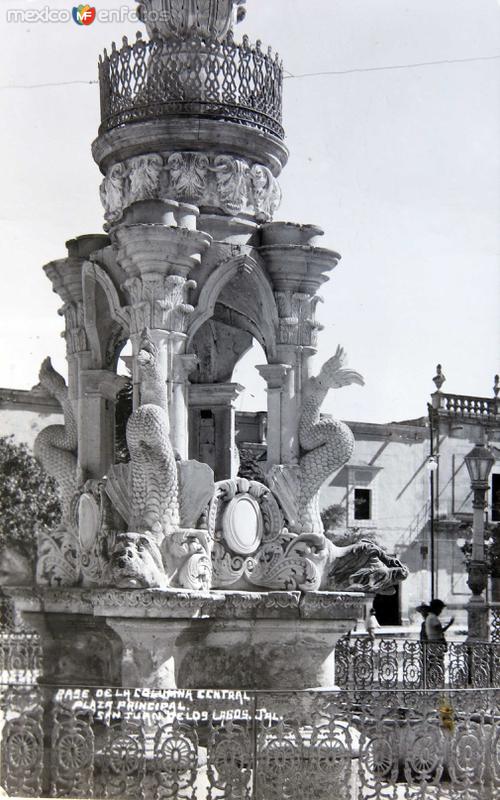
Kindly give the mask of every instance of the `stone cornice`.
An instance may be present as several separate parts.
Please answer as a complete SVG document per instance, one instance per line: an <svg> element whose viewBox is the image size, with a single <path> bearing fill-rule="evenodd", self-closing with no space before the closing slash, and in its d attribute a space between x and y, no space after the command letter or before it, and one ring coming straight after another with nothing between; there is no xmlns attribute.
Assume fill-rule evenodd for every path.
<svg viewBox="0 0 500 800"><path fill-rule="evenodd" d="M267 166L275 177L279 176L288 159L288 149L281 140L268 133L227 121L210 119L191 119L187 125L185 117L172 117L168 118L136 123L120 127L99 136L93 143L92 148L93 156L104 175L110 166L125 159L142 154L182 150L201 152L209 151L223 155L232 154Z"/></svg>
<svg viewBox="0 0 500 800"><path fill-rule="evenodd" d="M217 619L236 619L261 620L268 619L315 620L356 619L366 599L364 593L352 592L313 592L302 594L297 591L242 592L234 591L214 591L209 593L183 590L124 589L52 589L14 587L4 589L19 611L30 613L73 614L112 618Z"/></svg>
<svg viewBox="0 0 500 800"><path fill-rule="evenodd" d="M25 390L5 388L0 388L0 409L11 410L30 411L34 413L57 414L62 414L61 407L57 400L44 392L37 389Z"/></svg>

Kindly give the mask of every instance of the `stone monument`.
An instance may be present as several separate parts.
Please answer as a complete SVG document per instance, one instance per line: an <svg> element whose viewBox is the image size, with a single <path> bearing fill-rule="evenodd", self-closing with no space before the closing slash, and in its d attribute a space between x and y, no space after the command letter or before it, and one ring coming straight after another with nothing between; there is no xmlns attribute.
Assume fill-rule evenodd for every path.
<svg viewBox="0 0 500 800"><path fill-rule="evenodd" d="M138 10L150 38L112 47L99 62L102 122L92 152L104 178L100 187L106 235L83 235L67 243L68 256L43 268L63 303L68 366L67 382L45 359L40 371L40 384L61 403L65 424L44 429L35 443L36 457L59 484L63 514L57 530L40 530L35 586L9 589L17 606L42 637L45 680L53 683L200 688L301 688L332 685L335 641L354 626L368 594L389 592L407 575L405 567L369 540L339 548L325 537L317 503L322 483L351 457L355 440L347 425L320 412L328 391L364 382L358 373L345 367L345 352L340 347L315 376L310 373L320 327L315 315L320 289L341 256L318 244L323 231L314 226L272 221L281 199L278 179L288 157L281 120L283 71L281 61L259 43L235 42L233 26L245 16L245 0L142 0ZM235 433L235 401L241 388L232 382L233 369L255 339L262 345L267 362L257 368L268 386L266 484L239 477ZM125 432L130 460L115 463L115 404L126 379L117 374L117 359L128 341L133 404Z"/></svg>

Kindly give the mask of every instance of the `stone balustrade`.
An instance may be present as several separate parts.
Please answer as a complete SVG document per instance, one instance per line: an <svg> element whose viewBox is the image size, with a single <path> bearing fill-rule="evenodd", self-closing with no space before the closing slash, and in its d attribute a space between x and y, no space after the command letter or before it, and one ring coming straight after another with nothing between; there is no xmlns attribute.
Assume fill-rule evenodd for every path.
<svg viewBox="0 0 500 800"><path fill-rule="evenodd" d="M481 421L498 420L500 417L500 402L498 398L489 398L443 393L439 392L434 396L437 400L435 407L441 415L447 416L451 418L468 419Z"/></svg>

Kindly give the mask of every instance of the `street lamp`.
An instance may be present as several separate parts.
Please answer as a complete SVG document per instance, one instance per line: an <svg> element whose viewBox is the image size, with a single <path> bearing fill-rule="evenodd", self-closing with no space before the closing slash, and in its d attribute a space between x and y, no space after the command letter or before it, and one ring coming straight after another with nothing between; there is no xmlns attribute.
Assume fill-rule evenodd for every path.
<svg viewBox="0 0 500 800"><path fill-rule="evenodd" d="M484 533L484 515L489 475L496 459L486 445L475 445L464 459L467 467L473 492L473 530L472 551L469 572L468 583L473 595L469 602L468 609L468 640L486 641L488 637L487 633L486 604L482 594L487 584L487 576L488 572L485 560Z"/></svg>

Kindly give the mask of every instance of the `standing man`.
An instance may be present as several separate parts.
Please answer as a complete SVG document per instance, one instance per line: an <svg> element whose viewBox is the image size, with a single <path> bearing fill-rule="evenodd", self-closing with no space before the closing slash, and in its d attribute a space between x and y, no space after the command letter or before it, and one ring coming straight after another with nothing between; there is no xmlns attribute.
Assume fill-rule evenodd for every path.
<svg viewBox="0 0 500 800"><path fill-rule="evenodd" d="M439 599L433 599L429 605L429 612L425 620L425 632L427 641L431 643L437 643L446 644L445 633L454 621L453 616L445 626L443 626L439 618L442 611L447 605Z"/></svg>
<svg viewBox="0 0 500 800"><path fill-rule="evenodd" d="M420 642L427 642L427 636L425 626L428 615L430 611L429 604L421 603L416 609L417 612L420 613L423 619L422 620L420 631Z"/></svg>
<svg viewBox="0 0 500 800"><path fill-rule="evenodd" d="M429 605L429 612L425 620L425 630L426 640L425 647L427 651L425 662L426 668L426 678L425 682L426 688L436 689L444 687L445 679L445 670L444 666L445 653L447 648L446 644L445 633L454 621L454 617L443 627L439 617L446 604L439 599L433 599Z"/></svg>

